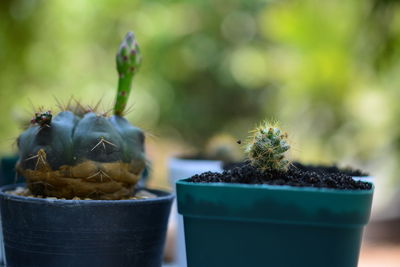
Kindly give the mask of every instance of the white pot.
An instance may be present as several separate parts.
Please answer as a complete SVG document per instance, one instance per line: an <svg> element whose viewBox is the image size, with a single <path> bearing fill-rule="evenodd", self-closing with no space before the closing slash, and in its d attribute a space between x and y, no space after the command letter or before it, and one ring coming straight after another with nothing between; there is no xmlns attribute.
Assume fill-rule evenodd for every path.
<svg viewBox="0 0 400 267"><path fill-rule="evenodd" d="M374 183L374 177L372 176L355 176L351 178L355 179L353 180L360 181Z"/></svg>
<svg viewBox="0 0 400 267"><path fill-rule="evenodd" d="M194 175L209 171L214 172L222 172L222 161L209 160L183 159L174 157L169 159L168 163L169 181L175 193L175 182L181 179L188 178ZM170 224L176 226L176 238L175 259L177 266L182 267L187 267L186 256L185 242L184 235L183 220L182 216L177 213L176 201L175 200L171 210Z"/></svg>

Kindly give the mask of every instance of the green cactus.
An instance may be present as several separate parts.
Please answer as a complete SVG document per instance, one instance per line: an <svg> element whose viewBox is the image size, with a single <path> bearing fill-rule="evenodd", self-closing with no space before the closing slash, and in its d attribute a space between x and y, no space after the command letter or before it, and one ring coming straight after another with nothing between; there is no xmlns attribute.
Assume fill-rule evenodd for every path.
<svg viewBox="0 0 400 267"><path fill-rule="evenodd" d="M108 117L103 114L99 114L93 109L83 109L81 104L77 104L78 108L72 109L70 105L53 117L50 111L36 113L31 126L18 137L18 144L20 160L17 164L17 171L25 177L29 188L33 194L71 199L75 197L97 199L119 199L129 197L145 166L146 162L144 150L144 134L140 129L131 125L126 119L121 116L126 104L134 71L131 66L137 69L139 60L132 52L132 44L137 51L137 45L133 38L133 34L128 34L121 46L118 55L124 57L127 53L125 48L129 46L129 63L117 60L117 66L120 77L118 88L118 94L115 106L115 115ZM121 92L127 92L124 96Z"/></svg>
<svg viewBox="0 0 400 267"><path fill-rule="evenodd" d="M264 122L252 132L252 136L250 137L248 142L246 146L246 151L248 155L251 165L264 172L272 170L286 171L289 164L289 161L285 157L285 153L291 148L287 141L288 135L280 130L276 123Z"/></svg>

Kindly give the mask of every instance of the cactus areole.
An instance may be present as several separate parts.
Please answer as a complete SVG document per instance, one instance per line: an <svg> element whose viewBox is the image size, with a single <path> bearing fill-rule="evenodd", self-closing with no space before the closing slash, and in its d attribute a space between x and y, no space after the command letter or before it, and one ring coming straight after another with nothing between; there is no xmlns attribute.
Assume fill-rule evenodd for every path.
<svg viewBox="0 0 400 267"><path fill-rule="evenodd" d="M20 160L17 164L17 171L25 177L30 191L35 195L47 196L70 199L75 197L97 199L122 199L130 196L145 166L144 135L140 129L132 125L122 116L130 93L132 79L140 64L141 58L138 45L132 33L128 33L123 41L117 54L117 70L119 75L118 90L114 110L114 115L108 117L95 111L76 112L67 108L54 116L49 111L42 113L36 113L31 126L18 137L18 144Z"/></svg>

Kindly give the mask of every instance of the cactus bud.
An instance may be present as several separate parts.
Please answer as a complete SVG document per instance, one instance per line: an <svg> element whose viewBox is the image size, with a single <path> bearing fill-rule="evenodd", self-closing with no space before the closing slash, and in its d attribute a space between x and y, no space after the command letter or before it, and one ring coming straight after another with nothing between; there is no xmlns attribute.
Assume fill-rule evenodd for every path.
<svg viewBox="0 0 400 267"><path fill-rule="evenodd" d="M119 77L117 95L114 110L114 115L122 116L127 103L131 87L132 80L137 71L140 66L141 60L141 56L139 47L132 32L128 32L121 44L119 48L118 52L116 56L117 69Z"/></svg>
<svg viewBox="0 0 400 267"><path fill-rule="evenodd" d="M289 164L289 162L285 157L285 153L290 149L290 145L287 142L287 133L282 134L276 123L264 122L252 132L252 136L250 137L246 147L246 151L248 155L251 165L262 171L268 171L273 170L286 171Z"/></svg>
<svg viewBox="0 0 400 267"><path fill-rule="evenodd" d="M35 113L35 116L31 121L32 124L37 124L42 127L46 126L50 126L52 119L52 115L50 109L49 111L41 113Z"/></svg>

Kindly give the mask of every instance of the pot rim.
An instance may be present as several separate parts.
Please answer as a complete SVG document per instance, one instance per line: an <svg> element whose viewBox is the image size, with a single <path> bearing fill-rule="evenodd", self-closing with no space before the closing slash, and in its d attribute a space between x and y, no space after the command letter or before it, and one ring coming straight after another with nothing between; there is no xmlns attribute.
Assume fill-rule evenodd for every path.
<svg viewBox="0 0 400 267"><path fill-rule="evenodd" d="M22 196L10 194L4 192L14 189L18 187L26 187L26 183L16 183L18 184L6 185L0 187L0 198L13 201L20 202L24 202L40 204L66 206L78 206L82 205L89 206L113 206L130 205L128 206L147 204L154 204L167 201L172 201L174 197L174 194L165 191L154 189L142 188L149 192L158 195L154 198L134 199L112 200L80 200L66 199L44 198L39 198Z"/></svg>
<svg viewBox="0 0 400 267"><path fill-rule="evenodd" d="M217 218L227 220L240 220L264 222L306 224L331 226L360 227L366 224L369 219L374 190L374 184L370 190L340 190L329 188L321 188L255 184L203 183L192 183L185 179L177 182L178 212L185 217Z"/></svg>
<svg viewBox="0 0 400 267"><path fill-rule="evenodd" d="M358 190L344 189L340 189L315 187L311 187L307 186L303 187L284 185L255 184L226 183L219 182L205 183L191 182L187 181L191 178L184 178L186 179L181 179L176 182L176 184L187 186L213 187L241 188L245 189L258 190L274 190L292 192L299 192L303 191L312 193L313 192L317 193L338 194L347 194L368 195L374 192L375 187L373 183L369 182L365 182L371 184L371 189L367 190L363 190L359 189Z"/></svg>

